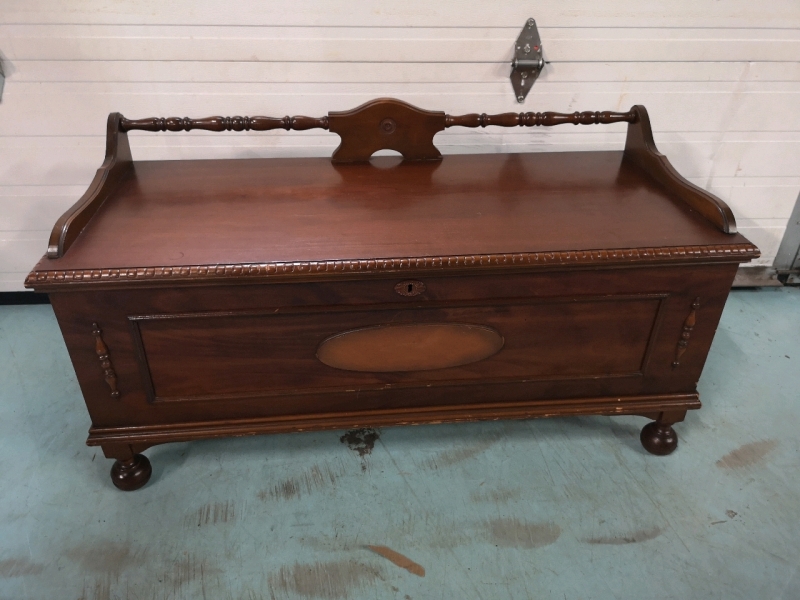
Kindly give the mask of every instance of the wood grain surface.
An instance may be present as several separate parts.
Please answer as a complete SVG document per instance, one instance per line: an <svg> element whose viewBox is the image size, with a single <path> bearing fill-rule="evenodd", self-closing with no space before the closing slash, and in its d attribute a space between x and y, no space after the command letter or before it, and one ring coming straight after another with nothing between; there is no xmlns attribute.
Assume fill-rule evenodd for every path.
<svg viewBox="0 0 800 600"><path fill-rule="evenodd" d="M499 352L505 343L503 337L494 329L481 325L448 322L440 323L426 323L381 325L339 332L323 341L317 349L316 356L323 364L342 370L366 372L397 372L433 370L461 366L484 360Z"/></svg>
<svg viewBox="0 0 800 600"><path fill-rule="evenodd" d="M67 254L56 260L45 259L35 270L121 268L442 256L502 253L573 251L611 248L743 244L747 239L718 231L616 152L447 156L441 163L400 163L394 158L379 158L366 165L332 165L328 159L295 159L211 161L171 161L134 163L134 172L119 187L113 202L106 202Z"/></svg>

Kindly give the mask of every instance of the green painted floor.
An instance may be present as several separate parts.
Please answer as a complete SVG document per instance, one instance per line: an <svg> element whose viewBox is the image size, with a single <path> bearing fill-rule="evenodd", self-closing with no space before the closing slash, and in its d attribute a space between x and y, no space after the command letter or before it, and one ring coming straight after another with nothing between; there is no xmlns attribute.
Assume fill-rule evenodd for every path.
<svg viewBox="0 0 800 600"><path fill-rule="evenodd" d="M125 494L112 487L101 451L84 446L89 420L50 306L0 306L0 599L261 599L310 598L481 599L798 599L800 584L800 288L732 292L699 388L705 406L676 427L681 439L677 453L663 459L644 453L637 438L645 419L596 417L381 429L372 449L340 431L269 436L167 445L148 450L154 471L152 481L140 491Z"/></svg>

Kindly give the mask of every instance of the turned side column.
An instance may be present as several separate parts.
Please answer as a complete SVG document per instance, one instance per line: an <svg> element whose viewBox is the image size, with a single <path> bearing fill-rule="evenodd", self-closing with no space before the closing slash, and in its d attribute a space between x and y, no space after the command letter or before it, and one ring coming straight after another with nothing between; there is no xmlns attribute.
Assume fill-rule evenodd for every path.
<svg viewBox="0 0 800 600"><path fill-rule="evenodd" d="M678 438L677 434L672 427L673 424L683 421L687 411L685 410L678 410L676 411L664 411L657 413L642 415L655 420L643 427L640 436L640 440L644 448L652 454L662 456L670 454L677 448L678 442Z"/></svg>
<svg viewBox="0 0 800 600"><path fill-rule="evenodd" d="M152 468L149 460L140 451L145 449L132 445L115 444L111 445L102 445L102 449L106 458L116 459L110 471L112 483L119 489L125 491L132 491L142 488L149 480L152 473Z"/></svg>

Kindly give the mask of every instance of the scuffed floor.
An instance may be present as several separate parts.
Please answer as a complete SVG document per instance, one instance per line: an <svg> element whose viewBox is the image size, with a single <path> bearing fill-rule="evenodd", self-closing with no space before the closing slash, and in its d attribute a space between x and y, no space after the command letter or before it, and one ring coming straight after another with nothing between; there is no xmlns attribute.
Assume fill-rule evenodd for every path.
<svg viewBox="0 0 800 600"><path fill-rule="evenodd" d="M102 451L84 446L89 420L50 306L0 307L0 598L5 599L355 599L576 599L641 598L800 599L800 321L800 288L732 292L700 385L704 406L676 427L681 440L676 454L661 459L644 453L637 438L645 419L600 417L393 428L383 430L279 435L167 445L148 450L154 471L151 482L141 491L125 494L112 488Z"/></svg>

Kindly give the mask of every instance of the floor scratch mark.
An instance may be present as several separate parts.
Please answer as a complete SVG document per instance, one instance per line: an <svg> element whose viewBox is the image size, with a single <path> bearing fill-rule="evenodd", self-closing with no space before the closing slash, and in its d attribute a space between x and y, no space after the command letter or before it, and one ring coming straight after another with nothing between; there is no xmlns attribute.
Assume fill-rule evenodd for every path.
<svg viewBox="0 0 800 600"><path fill-rule="evenodd" d="M226 523L230 521L234 521L238 515L235 503L232 501L209 503L197 509L194 513L187 516L187 525L198 527L220 523Z"/></svg>
<svg viewBox="0 0 800 600"><path fill-rule="evenodd" d="M560 537L561 529L558 525L551 523L532 523L513 518L502 518L489 521L486 525L488 536L491 542L500 547L533 548L545 546L553 543Z"/></svg>
<svg viewBox="0 0 800 600"><path fill-rule="evenodd" d="M290 592L304 598L315 597L330 600L349 598L358 588L362 588L378 579L383 579L381 570L373 566L353 561L333 561L333 562L306 564L295 564L290 567L283 566L277 573L270 575L268 579L270 588Z"/></svg>
<svg viewBox="0 0 800 600"><path fill-rule="evenodd" d="M661 535L662 530L659 526L654 528L645 530L638 530L628 533L619 535L596 537L583 540L584 542L589 544L612 545L620 545L636 543L652 540Z"/></svg>
<svg viewBox="0 0 800 600"><path fill-rule="evenodd" d="M271 489L260 490L257 495L259 499L265 502L271 500L290 500L298 498L304 494L310 494L330 486L335 486L338 477L346 473L344 465L339 465L334 469L328 463L321 466L315 464L307 471L299 475L285 480L277 484Z"/></svg>

